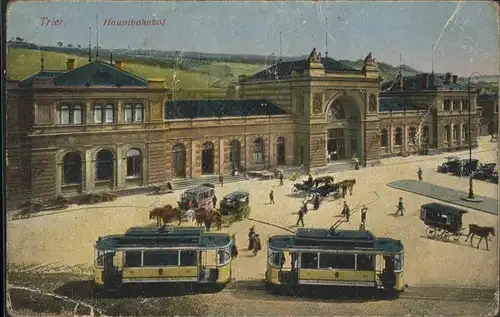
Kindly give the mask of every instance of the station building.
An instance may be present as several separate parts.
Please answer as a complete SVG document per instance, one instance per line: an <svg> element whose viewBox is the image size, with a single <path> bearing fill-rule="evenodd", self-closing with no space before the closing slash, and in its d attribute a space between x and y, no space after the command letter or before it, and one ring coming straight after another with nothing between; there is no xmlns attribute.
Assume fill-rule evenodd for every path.
<svg viewBox="0 0 500 317"><path fill-rule="evenodd" d="M234 170L260 170L281 166L304 166L309 169L323 168L331 164L347 163L355 156L365 166L375 165L384 156L420 153L422 148L451 151L466 147L469 133L465 124L469 106L466 90L449 74L442 76L425 74L412 78L400 76L387 86L382 85L377 64L370 53L365 57L362 69L354 69L314 51L306 59L289 62L280 62L251 76L240 76L239 81L230 90L229 97L219 100L173 100L164 79L143 79L123 70L120 60L113 63L97 60L77 68L72 60L68 60L65 70L42 70L20 81L9 81L7 89L7 164L6 175L7 193L10 203L52 197L59 194L72 195L90 191L116 190L141 187L181 178L195 178L203 175L226 174ZM476 116L476 100L474 94L471 100L471 113ZM472 141L477 144L473 128Z"/></svg>

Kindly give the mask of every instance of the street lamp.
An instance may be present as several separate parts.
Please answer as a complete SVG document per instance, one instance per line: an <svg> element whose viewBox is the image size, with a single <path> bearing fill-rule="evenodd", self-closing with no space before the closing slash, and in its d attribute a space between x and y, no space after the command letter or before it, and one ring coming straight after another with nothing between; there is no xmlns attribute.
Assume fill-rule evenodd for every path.
<svg viewBox="0 0 500 317"><path fill-rule="evenodd" d="M261 103L261 107L263 107L265 112L267 112L268 116L268 138L269 142L267 147L268 149L268 166L267 168L269 169L271 165L271 112L267 106L267 102L265 100Z"/></svg>
<svg viewBox="0 0 500 317"><path fill-rule="evenodd" d="M472 103L471 98L471 80L474 76L477 80L481 74L477 72L471 73L468 79L468 104L469 102L468 109L468 132L469 154L469 168L471 168L472 164L472 137L471 114ZM473 175L472 170L470 170L469 183L469 191L468 193L467 200L475 201L479 201L475 198L474 194L473 189Z"/></svg>

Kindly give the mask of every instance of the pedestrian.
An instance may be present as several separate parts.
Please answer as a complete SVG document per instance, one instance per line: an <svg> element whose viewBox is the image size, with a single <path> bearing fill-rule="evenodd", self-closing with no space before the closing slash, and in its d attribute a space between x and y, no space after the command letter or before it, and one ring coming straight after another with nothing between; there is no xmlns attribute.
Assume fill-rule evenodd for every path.
<svg viewBox="0 0 500 317"><path fill-rule="evenodd" d="M422 171L420 167L419 166L417 173L419 182L420 181L422 181Z"/></svg>
<svg viewBox="0 0 500 317"><path fill-rule="evenodd" d="M363 206L361 210L361 222L363 222L363 224L366 220L366 215L368 208L367 209L366 205L363 205Z"/></svg>
<svg viewBox="0 0 500 317"><path fill-rule="evenodd" d="M254 245L254 237L256 233L255 232L254 227L251 227L248 234L249 242L248 246L248 250L252 250Z"/></svg>
<svg viewBox="0 0 500 317"><path fill-rule="evenodd" d="M219 177L219 181L221 185L221 187L223 187L224 181L222 173L220 173Z"/></svg>
<svg viewBox="0 0 500 317"><path fill-rule="evenodd" d="M257 233L254 237L253 253L255 257L256 256L258 252L262 249L259 235Z"/></svg>
<svg viewBox="0 0 500 317"><path fill-rule="evenodd" d="M400 196L399 201L397 207L398 208L396 214L397 216L400 211L401 215L402 217L403 215L404 208L403 203L403 198L401 197Z"/></svg>
<svg viewBox="0 0 500 317"><path fill-rule="evenodd" d="M269 194L270 204L275 204L274 199L274 193L272 189Z"/></svg>
<svg viewBox="0 0 500 317"><path fill-rule="evenodd" d="M306 200L303 204L302 208L304 212L304 214L307 214L308 212L307 202Z"/></svg>
<svg viewBox="0 0 500 317"><path fill-rule="evenodd" d="M296 225L297 226L299 226L299 223L303 224L302 225L302 227L304 227L304 223L303 219L304 215L304 211L303 208L300 208L299 210L298 219Z"/></svg>
<svg viewBox="0 0 500 317"><path fill-rule="evenodd" d="M284 177L282 172L281 171L279 176L280 182L280 186L283 186L283 181Z"/></svg>
<svg viewBox="0 0 500 317"><path fill-rule="evenodd" d="M238 251L236 245L236 234L234 234L230 237L232 237L233 242L231 246L231 257L233 258L237 258L238 256Z"/></svg>
<svg viewBox="0 0 500 317"><path fill-rule="evenodd" d="M316 210L319 209L320 203L320 199L319 195L314 195L314 203L313 207L315 211Z"/></svg>
<svg viewBox="0 0 500 317"><path fill-rule="evenodd" d="M214 194L213 200L212 198L213 204L213 208L215 209L216 208L217 198Z"/></svg>
<svg viewBox="0 0 500 317"><path fill-rule="evenodd" d="M365 222L361 222L359 227L359 231L366 231L366 224Z"/></svg>
<svg viewBox="0 0 500 317"><path fill-rule="evenodd" d="M350 210L345 200L344 203L342 213L342 215L346 217L347 222L349 222L350 214Z"/></svg>

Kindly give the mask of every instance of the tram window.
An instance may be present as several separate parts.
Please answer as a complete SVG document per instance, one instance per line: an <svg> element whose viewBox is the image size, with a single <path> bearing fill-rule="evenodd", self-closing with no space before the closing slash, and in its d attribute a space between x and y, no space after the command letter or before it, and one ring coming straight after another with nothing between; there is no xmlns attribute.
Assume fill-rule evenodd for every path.
<svg viewBox="0 0 500 317"><path fill-rule="evenodd" d="M219 265L224 265L228 263L229 263L230 259L230 253L228 252L224 249L219 249L218 252L218 261Z"/></svg>
<svg viewBox="0 0 500 317"><path fill-rule="evenodd" d="M104 255L108 253L110 253L113 251L97 251L96 254L96 258L95 265L98 267L102 267L104 266L104 262L105 258Z"/></svg>
<svg viewBox="0 0 500 317"><path fill-rule="evenodd" d="M180 260L180 265L183 266L196 266L197 264L197 252L192 250L188 250L190 251L181 251Z"/></svg>
<svg viewBox="0 0 500 317"><path fill-rule="evenodd" d="M178 251L145 251L143 257L143 266L151 266L155 267L162 266L178 266L179 262L179 256Z"/></svg>
<svg viewBox="0 0 500 317"><path fill-rule="evenodd" d="M320 268L344 269L355 269L355 254L320 254Z"/></svg>
<svg viewBox="0 0 500 317"><path fill-rule="evenodd" d="M141 267L142 257L142 252L140 251L126 251L125 254L125 259L124 266L127 267Z"/></svg>
<svg viewBox="0 0 500 317"><path fill-rule="evenodd" d="M404 262L403 258L404 258L402 253L394 256L394 270L397 271L401 271L403 268L403 262Z"/></svg>
<svg viewBox="0 0 500 317"><path fill-rule="evenodd" d="M318 267L318 254L316 253L301 253L301 268L306 269L317 269Z"/></svg>
<svg viewBox="0 0 500 317"><path fill-rule="evenodd" d="M373 259L373 255L362 254L358 254L357 257L357 270L366 271L372 271L374 270Z"/></svg>

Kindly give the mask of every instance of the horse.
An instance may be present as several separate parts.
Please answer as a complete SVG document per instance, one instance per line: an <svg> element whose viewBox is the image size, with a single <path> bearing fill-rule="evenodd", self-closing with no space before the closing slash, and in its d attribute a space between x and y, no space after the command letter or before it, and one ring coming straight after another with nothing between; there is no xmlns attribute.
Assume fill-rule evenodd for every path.
<svg viewBox="0 0 500 317"><path fill-rule="evenodd" d="M351 196L352 196L353 190L353 188L356 183L356 179L348 179L340 182L338 184L343 190L344 196L347 191L347 188L349 191Z"/></svg>
<svg viewBox="0 0 500 317"><path fill-rule="evenodd" d="M207 229L209 228L212 223L216 223L217 227L217 230L221 230L222 222L222 216L220 212L215 210L207 210L203 208L199 208L195 210L195 215L196 221L198 226L202 226L204 224Z"/></svg>
<svg viewBox="0 0 500 317"><path fill-rule="evenodd" d="M316 188L321 184L323 183L326 184L334 183L334 177L330 176L323 176L315 179L314 182Z"/></svg>
<svg viewBox="0 0 500 317"><path fill-rule="evenodd" d="M162 225L162 220L164 225L165 225L172 220L176 218L179 220L178 226L179 225L181 224L182 216L181 210L177 208L173 208L171 205L164 205L166 206L154 208L149 214L149 219L151 219L156 218L157 222L157 227L161 227Z"/></svg>
<svg viewBox="0 0 500 317"><path fill-rule="evenodd" d="M495 236L495 231L493 227L485 227L479 226L475 224L469 224L469 233L466 238L465 242L468 242L467 241L470 235L471 237L470 242L472 246L472 242L473 238L476 235L480 237L479 244L478 242L477 248L479 248L479 246L482 240L485 239L486 243L486 247L488 251L488 239L489 235Z"/></svg>

